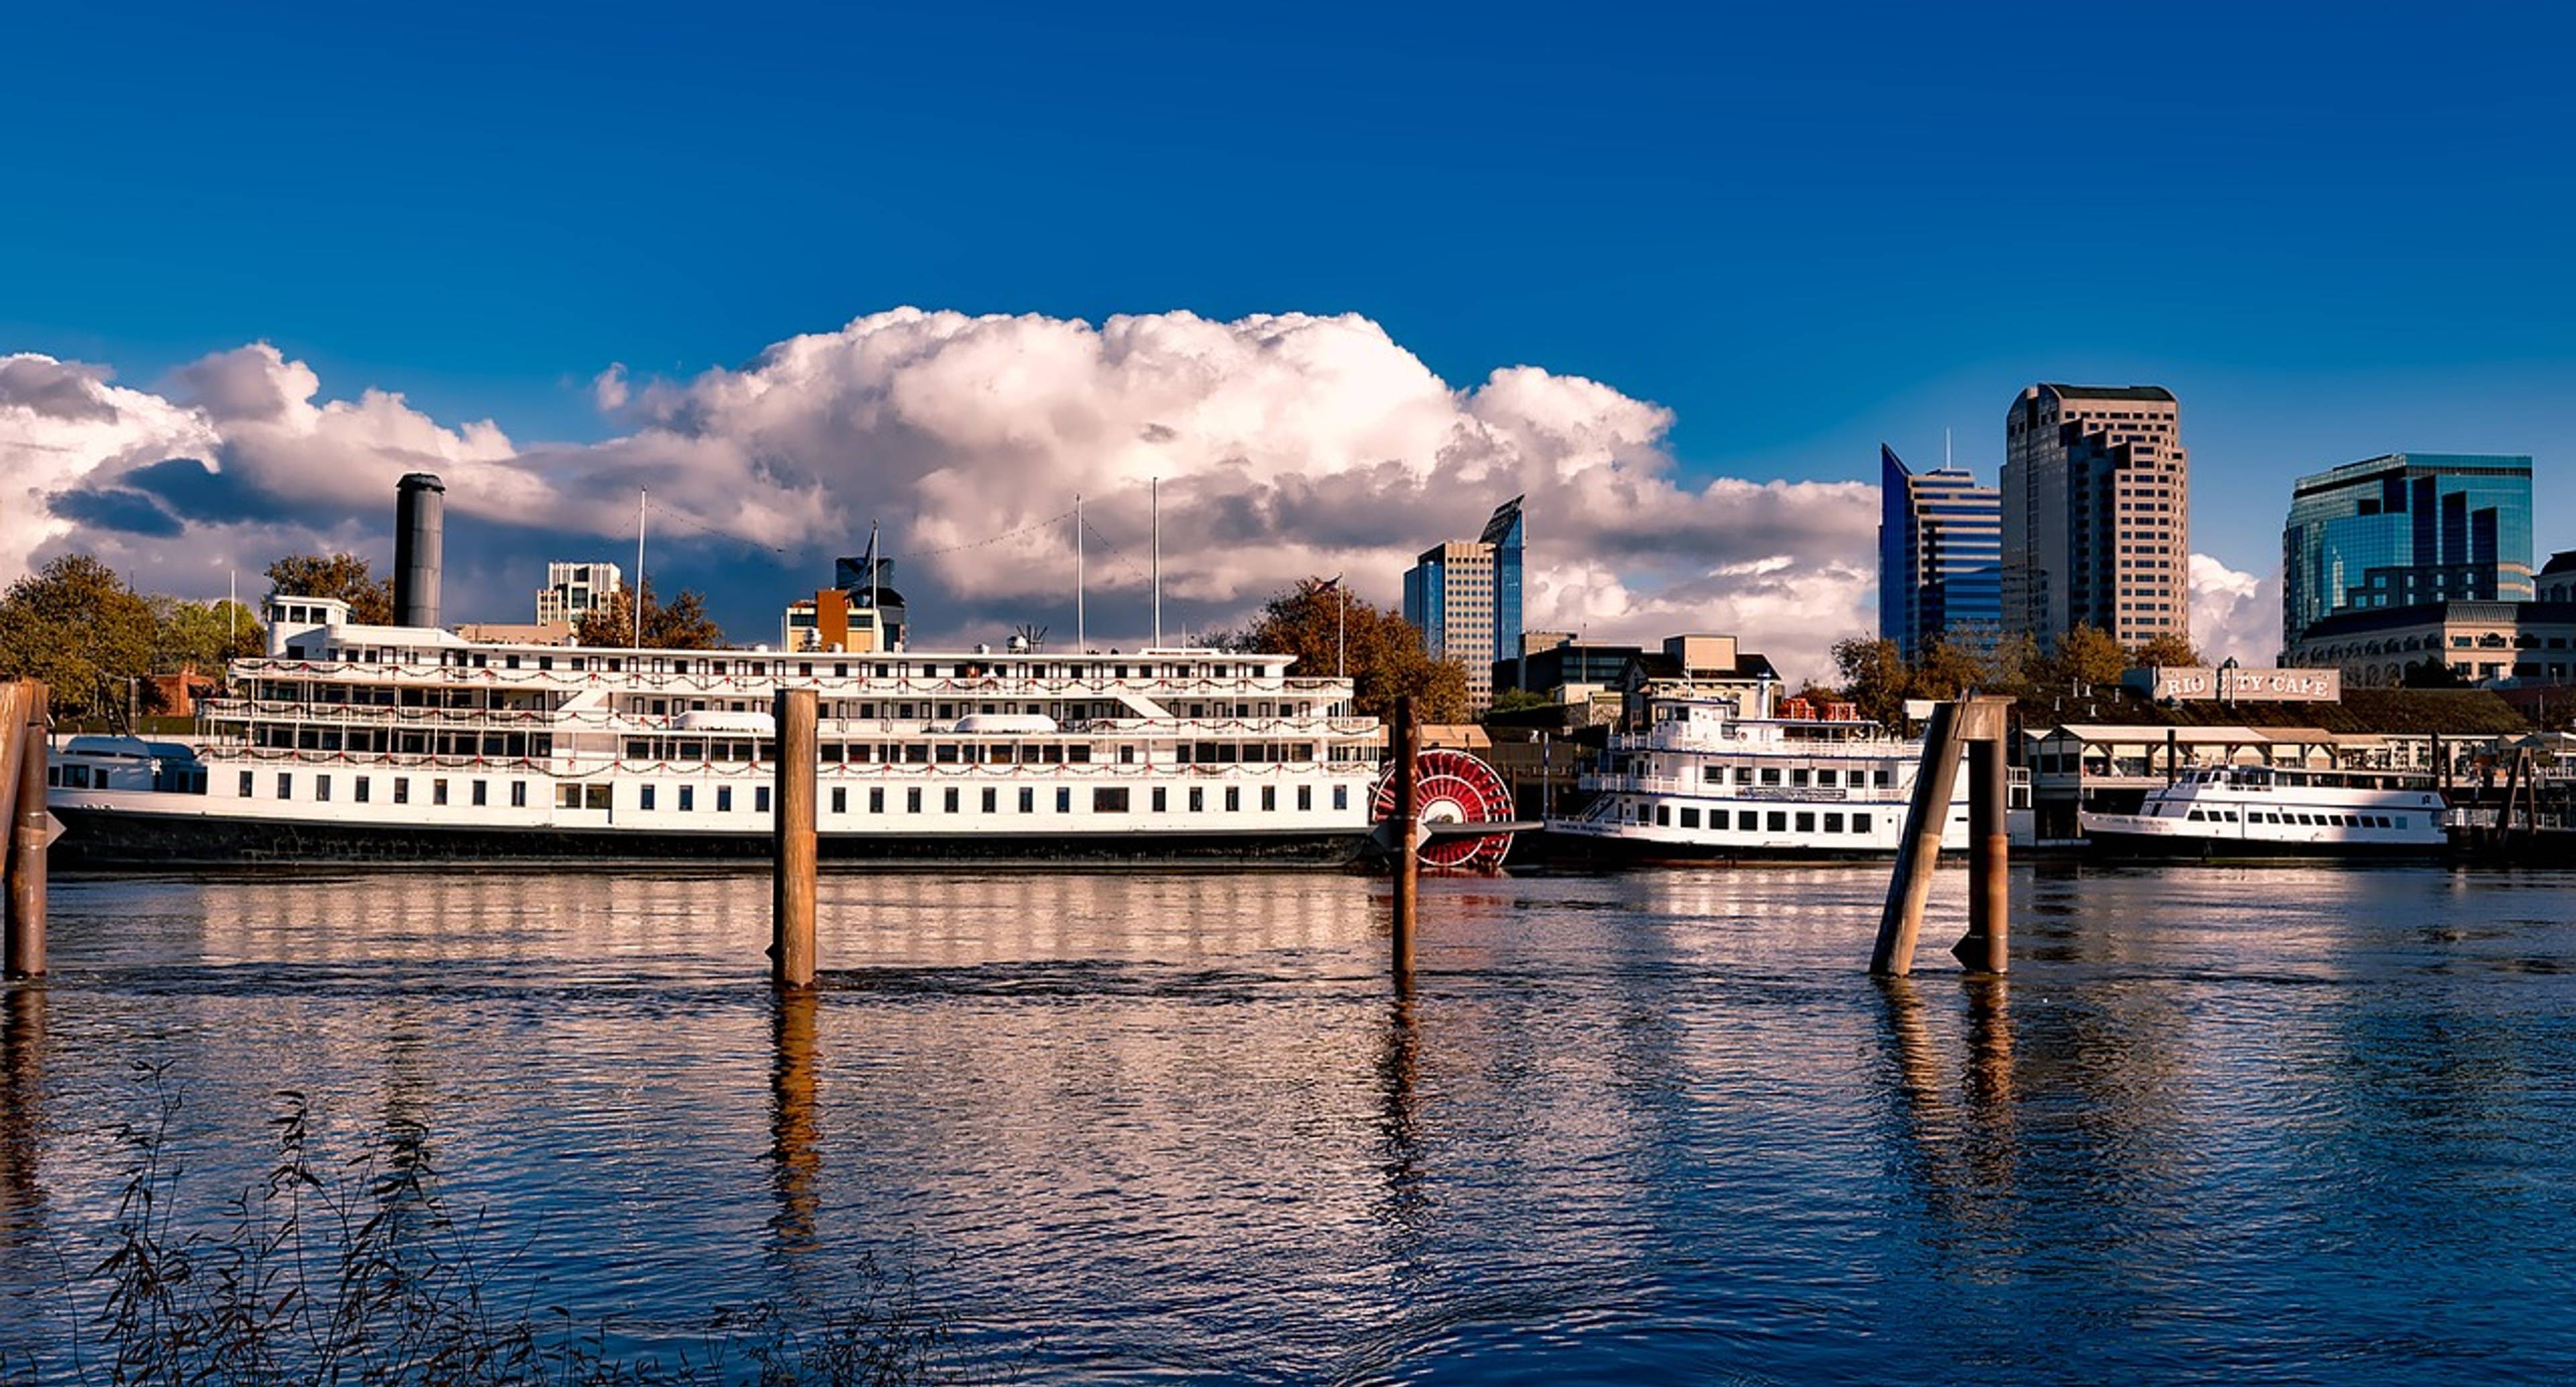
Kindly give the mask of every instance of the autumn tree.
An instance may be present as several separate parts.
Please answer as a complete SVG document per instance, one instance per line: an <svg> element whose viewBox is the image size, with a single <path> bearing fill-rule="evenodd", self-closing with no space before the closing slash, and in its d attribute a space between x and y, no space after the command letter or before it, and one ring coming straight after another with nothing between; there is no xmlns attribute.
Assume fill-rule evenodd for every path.
<svg viewBox="0 0 2576 1387"><path fill-rule="evenodd" d="M2025 693L2046 676L2047 671L2034 637L2025 631L1999 635L1992 647L1981 659L1980 687L1996 692L2018 695Z"/></svg>
<svg viewBox="0 0 2576 1387"><path fill-rule="evenodd" d="M13 583L0 598L0 678L32 678L48 683L53 710L75 717L126 706L130 682L151 672L156 628L152 606L107 565L85 554L59 556L40 570Z"/></svg>
<svg viewBox="0 0 2576 1387"><path fill-rule="evenodd" d="M395 619L391 577L376 577L366 559L350 553L326 555L297 554L279 558L264 571L271 585L270 598L282 595L343 600L350 605L352 622L364 625L390 625Z"/></svg>
<svg viewBox="0 0 2576 1387"><path fill-rule="evenodd" d="M1307 677L1331 675L1346 652L1348 676L1353 680L1355 709L1361 716L1391 717L1396 697L1411 695L1419 721L1435 723L1463 722L1468 714L1466 670L1454 661L1433 659L1425 650L1420 630L1394 612L1358 599L1335 581L1309 578L1272 598L1248 630L1216 638L1221 646L1252 652L1293 654L1298 657L1294 672Z"/></svg>
<svg viewBox="0 0 2576 1387"><path fill-rule="evenodd" d="M643 596L642 648L667 649L725 649L725 637L718 623L706 613L703 594L688 588L667 605L658 600L648 578L641 585ZM635 648L637 643L634 597L635 585L623 586L583 616L575 631L576 644L589 647Z"/></svg>
<svg viewBox="0 0 2576 1387"><path fill-rule="evenodd" d="M1912 696L1919 699L1950 700L1958 698L1966 690L1983 685L1986 668L1974 653L1946 640L1935 640L1924 652L1911 671L1910 687Z"/></svg>
<svg viewBox="0 0 2576 1387"><path fill-rule="evenodd" d="M2194 650L2187 639L2178 633L2167 632L2158 634L2136 648L2133 654L2133 664L2138 667L2195 667L2204 663L2200 653Z"/></svg>
<svg viewBox="0 0 2576 1387"><path fill-rule="evenodd" d="M1911 691L1912 677L1895 640L1852 635L1834 643L1830 652L1842 683L1841 696L1854 704L1863 716L1892 728L1902 725L1904 703Z"/></svg>
<svg viewBox="0 0 2576 1387"><path fill-rule="evenodd" d="M2080 624L2061 634L2051 666L2057 682L2101 686L2116 685L2130 664L2128 653L2111 635L2097 627Z"/></svg>

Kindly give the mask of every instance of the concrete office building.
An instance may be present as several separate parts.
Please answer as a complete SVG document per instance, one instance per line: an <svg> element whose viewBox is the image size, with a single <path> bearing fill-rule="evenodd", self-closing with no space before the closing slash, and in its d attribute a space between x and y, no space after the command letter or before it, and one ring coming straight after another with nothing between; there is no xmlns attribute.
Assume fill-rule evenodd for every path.
<svg viewBox="0 0 2576 1387"><path fill-rule="evenodd" d="M2001 498L1998 490L1978 486L1968 470L1947 466L1916 474L1890 448L1882 444L1882 515L1879 533L1880 636L1896 643L1906 661L1914 661L1943 639L1968 648L1990 649L2001 626Z"/></svg>
<svg viewBox="0 0 2576 1387"><path fill-rule="evenodd" d="M622 572L616 564L603 562L549 562L545 587L536 596L536 623L540 625L557 624L576 628L588 613L607 604L610 597L621 590Z"/></svg>
<svg viewBox="0 0 2576 1387"><path fill-rule="evenodd" d="M2283 646L2298 645L2317 623L2341 614L2449 602L2519 602L2535 597L2532 539L2532 459L2521 455L2388 454L2298 479L2283 531Z"/></svg>
<svg viewBox="0 0 2576 1387"><path fill-rule="evenodd" d="M2156 386L2087 387L2043 383L2026 388L2008 411L2002 485L2002 605L2005 630L2033 635L2044 653L2054 651L2058 635L2076 625L2095 626L2131 648L2162 634L2189 639L2189 460L2179 437L2178 403L2170 391Z"/></svg>
<svg viewBox="0 0 2576 1387"><path fill-rule="evenodd" d="M1492 705L1494 660L1517 655L1522 649L1522 564L1524 533L1521 496L1498 506L1475 542L1447 542L1423 552L1403 580L1403 617L1422 632L1426 650L1435 658L1456 660L1467 672L1470 712L1480 714Z"/></svg>

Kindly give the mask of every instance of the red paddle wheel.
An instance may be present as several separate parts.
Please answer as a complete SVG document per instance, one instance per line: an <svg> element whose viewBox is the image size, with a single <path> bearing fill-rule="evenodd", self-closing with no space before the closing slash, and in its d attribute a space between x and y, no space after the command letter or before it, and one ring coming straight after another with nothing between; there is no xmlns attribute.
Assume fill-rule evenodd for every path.
<svg viewBox="0 0 2576 1387"><path fill-rule="evenodd" d="M1446 871L1493 871L1500 867L1512 841L1511 833L1439 833L1439 825L1507 823L1514 819L1513 801L1503 779L1484 761L1464 751L1442 748L1420 751L1417 761L1417 802L1420 822L1435 833L1422 841L1418 855L1423 866ZM1374 816L1381 822L1391 822L1395 813L1396 786L1391 772L1381 777L1373 799Z"/></svg>

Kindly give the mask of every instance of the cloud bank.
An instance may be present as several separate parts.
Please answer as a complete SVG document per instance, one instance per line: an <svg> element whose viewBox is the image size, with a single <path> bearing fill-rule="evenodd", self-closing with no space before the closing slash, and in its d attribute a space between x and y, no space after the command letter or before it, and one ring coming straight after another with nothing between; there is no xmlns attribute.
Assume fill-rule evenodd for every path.
<svg viewBox="0 0 2576 1387"><path fill-rule="evenodd" d="M2281 579L2277 569L2266 576L2235 570L2208 554L2193 554L2188 564L2192 595L2192 638L2207 660L2216 663L2232 657L2247 666L2272 666L2280 655Z"/></svg>
<svg viewBox="0 0 2576 1387"><path fill-rule="evenodd" d="M0 580L69 548L96 552L151 588L220 593L228 567L253 575L275 554L326 544L389 558L392 484L405 471L438 471L449 486L449 619L524 620L546 558L618 557L630 550L638 486L656 501L657 581L705 584L739 639L770 639L778 605L828 579L833 554L857 552L879 519L923 640L992 639L1024 619L1072 630L1072 525L1057 516L1084 496L1093 644L1145 637L1148 481L1160 478L1167 626L1232 624L1298 576L1342 572L1368 597L1390 604L1415 553L1445 538L1472 538L1495 503L1525 492L1530 520L1528 626L1644 640L1686 629L1734 630L1794 673L1821 672L1830 640L1869 627L1876 492L1866 484L1680 478L1667 446L1670 412L1594 381L1519 365L1452 387L1367 318L1286 314L1219 322L1180 312L1082 321L898 309L778 343L746 365L671 381L600 371L590 395L617 432L596 444L518 444L491 422L440 423L383 389L334 400L311 369L261 342L201 358L151 392L116 384L105 367L28 355L0 358Z"/></svg>

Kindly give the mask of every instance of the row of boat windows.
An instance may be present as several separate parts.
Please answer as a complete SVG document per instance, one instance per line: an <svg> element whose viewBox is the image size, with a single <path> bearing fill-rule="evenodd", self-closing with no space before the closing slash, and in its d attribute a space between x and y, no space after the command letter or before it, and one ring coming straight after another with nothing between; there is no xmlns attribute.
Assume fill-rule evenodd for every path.
<svg viewBox="0 0 2576 1387"><path fill-rule="evenodd" d="M1089 813L1131 813L1132 793L1128 787L1058 787L1051 796L1057 813L1074 813L1077 794L1083 795ZM614 786L565 783L556 786L556 808L610 811ZM310 779L310 796L315 803L332 802L337 776L317 772ZM1219 787L1216 800L1225 812L1242 812L1246 803L1246 786ZM346 776L352 803L370 803L376 776ZM450 778L423 778L431 806L450 805ZM662 787L648 783L633 786L635 809L655 811ZM964 813L963 787L949 786L939 789L940 813ZM464 780L469 805L488 806L493 781ZM736 786L713 786L713 812L736 812ZM699 786L674 785L677 812L697 812ZM1001 787L981 787L977 803L984 814L1003 813ZM391 803L410 804L414 777L389 776ZM1022 785L1012 799L1018 813L1038 813L1038 788ZM1252 786L1261 812L1278 811L1281 786ZM888 813L889 793L885 786L865 789L866 813ZM752 813L770 812L772 788L752 785L746 804ZM900 801L906 813L926 813L926 789L908 786ZM280 771L274 778L276 799L294 800L298 774ZM847 787L833 787L828 794L831 814L848 814L853 792ZM1196 786L1184 790L1188 812L1207 812L1210 789ZM522 809L530 804L527 780L507 781L509 805ZM1151 787L1146 794L1150 812L1168 812L1170 787ZM1315 786L1289 786L1297 811L1312 811ZM246 799L256 796L258 772L240 771L239 795ZM1349 786L1329 786L1332 809L1343 812L1349 808Z"/></svg>
<svg viewBox="0 0 2576 1387"><path fill-rule="evenodd" d="M442 667L485 669L625 673L631 663L636 673L715 675L733 677L790 678L816 678L826 667L833 678L852 678L853 663L720 658L595 656L440 649L435 662ZM886 661L861 664L857 672L861 678L915 678L1118 679L1216 679L1275 676L1284 666L1227 663L1199 664L1118 663L1077 665L1042 662L935 662ZM364 663L428 662L427 652L397 648L320 646L289 643L285 658Z"/></svg>
<svg viewBox="0 0 2576 1387"><path fill-rule="evenodd" d="M391 729L306 727L266 724L255 728L252 743L263 748L326 752L536 758L553 755L551 733L428 732ZM1088 764L1109 751L1087 742L1012 742L989 743L820 743L817 757L825 764L1047 765ZM627 760L763 764L771 758L771 738L716 738L675 739L629 738L622 742ZM1317 760L1316 743L1200 742L1176 744L1173 759L1177 764L1305 764ZM1150 753L1140 744L1119 743L1114 750L1119 765L1151 761Z"/></svg>
<svg viewBox="0 0 2576 1387"><path fill-rule="evenodd" d="M1733 810L1735 831L1790 832L1809 834L1817 833L1820 819L1824 834L1867 834L1873 830L1874 814L1823 811ZM1702 810L1692 807L1676 807L1660 803L1654 806L1653 822L1658 827L1702 828ZM1723 831L1729 827L1727 809L1706 810L1706 828ZM1627 821L1644 823L1643 809L1636 809Z"/></svg>
<svg viewBox="0 0 2576 1387"><path fill-rule="evenodd" d="M880 702L860 700L825 700L817 714L825 720L947 720L970 715L1041 715L1076 721L1136 715L1123 704L1100 702L1053 703L993 701L971 702ZM1174 715L1193 719L1321 716L1325 708L1321 704L1291 701L1245 701L1237 702L1193 702L1170 707ZM767 712L768 700L631 698L624 701L626 715L673 716L692 711Z"/></svg>
<svg viewBox="0 0 2576 1387"><path fill-rule="evenodd" d="M376 777L362 774L339 776L326 772L312 773L309 783L310 798L319 804L334 800L335 780L347 782L352 803L370 803ZM274 779L275 798L287 801L297 797L297 772L277 772ZM446 805L451 802L449 778L425 778L430 805ZM410 804L414 777L389 776L391 803ZM484 778L465 781L471 806L488 806L492 782ZM507 781L509 802L512 807L526 807L529 802L528 783L524 780ZM258 772L248 770L239 771L238 797L248 799L256 797Z"/></svg>
<svg viewBox="0 0 2576 1387"><path fill-rule="evenodd" d="M1786 786L1802 788L1890 788L1894 782L1893 768L1881 767L1874 770L1822 768L1709 764L1701 767L1701 781L1709 785L1733 784L1740 786ZM1622 773L1614 767L1612 774Z"/></svg>
<svg viewBox="0 0 2576 1387"><path fill-rule="evenodd" d="M1789 786L1831 788L1839 786L1858 788L1868 785L1880 788L1892 787L1893 769L1884 767L1868 772L1855 769L1846 771L1823 768L1790 767L1786 771ZM1757 767L1737 765L1731 768L1733 785L1782 785L1783 767L1767 766ZM1703 768L1703 782L1709 784L1728 783L1727 767L1711 765Z"/></svg>
<svg viewBox="0 0 2576 1387"><path fill-rule="evenodd" d="M560 706L559 695L537 691L358 684L316 681L258 680L250 684L250 696L257 701L331 707L393 707L470 712L545 712ZM1130 715L1124 705L1106 702L1055 703L998 701L971 702L828 700L819 714L826 719L949 719L974 714L1038 714L1080 720ZM1176 706L1177 715L1192 718L1253 718L1319 716L1326 710L1320 702L1290 700L1192 702ZM767 712L766 699L650 698L632 697L621 700L624 713L659 717L707 711Z"/></svg>
<svg viewBox="0 0 2576 1387"><path fill-rule="evenodd" d="M264 724L254 728L250 740L254 746L276 749L334 752L503 757L546 757L553 753L551 733L495 732L429 732L376 728L342 728Z"/></svg>
<svg viewBox="0 0 2576 1387"><path fill-rule="evenodd" d="M462 711L544 711L557 706L558 696L545 691L492 689L475 687L455 688L393 684L265 679L248 682L249 697L260 701L319 704L329 706L370 706L444 709Z"/></svg>
<svg viewBox="0 0 2576 1387"><path fill-rule="evenodd" d="M2239 823L2407 829L2411 817L2368 814L2331 813L2301 813L2284 811L2250 810L2241 811L2214 809L2204 810L2194 808L2183 816L2187 821Z"/></svg>
<svg viewBox="0 0 2576 1387"><path fill-rule="evenodd" d="M819 743L818 758L824 764L1046 765L1091 763L1110 749L1087 742L1037 742L1015 739L991 742ZM630 737L623 742L624 758L631 761L698 761L767 763L774 743L765 738L663 739ZM1175 744L1173 760L1179 764L1230 764L1311 763L1317 759L1313 743L1186 742ZM1140 744L1120 743L1114 747L1117 764L1151 763L1150 750Z"/></svg>

